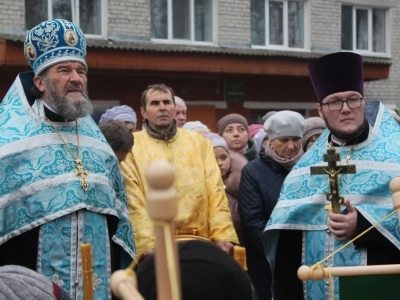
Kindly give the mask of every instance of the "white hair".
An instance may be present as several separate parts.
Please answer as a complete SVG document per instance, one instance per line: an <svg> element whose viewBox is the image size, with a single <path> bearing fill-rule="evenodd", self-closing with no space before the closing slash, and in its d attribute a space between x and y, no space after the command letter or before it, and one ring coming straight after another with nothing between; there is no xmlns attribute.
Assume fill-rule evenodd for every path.
<svg viewBox="0 0 400 300"><path fill-rule="evenodd" d="M186 107L185 101L181 98L177 96L174 97L175 101L175 105L177 106L181 106Z"/></svg>

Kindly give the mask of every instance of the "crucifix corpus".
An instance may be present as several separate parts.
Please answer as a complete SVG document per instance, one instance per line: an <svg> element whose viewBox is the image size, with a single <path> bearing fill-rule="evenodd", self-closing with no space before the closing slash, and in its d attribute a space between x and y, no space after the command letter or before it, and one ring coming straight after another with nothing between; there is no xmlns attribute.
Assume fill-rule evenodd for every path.
<svg viewBox="0 0 400 300"><path fill-rule="evenodd" d="M327 200L331 202L329 206L325 208L334 213L340 213L340 205L344 204L344 198L340 196L339 190L338 177L339 174L356 174L356 165L347 165L347 161L344 165L337 165L336 162L341 160L339 155L334 148L327 149L327 154L323 154L324 162L328 162L328 166L311 166L310 171L311 175L328 175L328 179L330 188L330 192L326 192Z"/></svg>

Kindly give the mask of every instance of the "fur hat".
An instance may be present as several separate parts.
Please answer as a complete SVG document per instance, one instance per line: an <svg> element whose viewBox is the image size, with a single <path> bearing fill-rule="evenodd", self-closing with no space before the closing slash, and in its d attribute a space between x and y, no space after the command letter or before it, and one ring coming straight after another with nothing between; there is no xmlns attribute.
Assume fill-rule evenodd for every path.
<svg viewBox="0 0 400 300"><path fill-rule="evenodd" d="M109 109L102 115L99 121L99 123L106 122L104 121L116 120L124 122L130 122L137 126L137 119L135 111L130 107L126 105L122 105L120 106L116 106Z"/></svg>
<svg viewBox="0 0 400 300"><path fill-rule="evenodd" d="M247 132L248 130L248 123L246 119L242 115L233 113L234 114L229 114L220 119L217 124L218 133L222 135L223 132L227 126L234 123L238 123L244 126Z"/></svg>
<svg viewBox="0 0 400 300"><path fill-rule="evenodd" d="M204 241L192 240L193 241L180 242L178 246L182 293L182 300L216 300L225 299L234 300L253 299L253 294L251 282L247 274L232 257L223 251L213 243ZM137 275L139 291L146 300L157 300L154 255L145 258L139 265Z"/></svg>
<svg viewBox="0 0 400 300"><path fill-rule="evenodd" d="M270 142L276 138L293 136L298 137L303 137L304 124L304 120L303 116L298 113L293 111L286 110L284 111L279 111L269 118L267 120L264 124L264 128L268 135Z"/></svg>
<svg viewBox="0 0 400 300"><path fill-rule="evenodd" d="M86 37L80 28L72 22L61 19L56 19L43 22L28 31L24 43L24 54L28 63L32 68L35 75L38 75L46 69L58 63L70 61L81 62L87 69L87 65L85 60L86 56Z"/></svg>
<svg viewBox="0 0 400 300"><path fill-rule="evenodd" d="M302 146L304 150L308 140L313 136L317 134L321 134L326 127L326 125L323 119L319 117L312 117L305 119L304 124L305 122L304 131L302 142Z"/></svg>
<svg viewBox="0 0 400 300"><path fill-rule="evenodd" d="M43 275L21 266L13 265L8 265L6 266L0 267L0 299L17 300L33 299L42 300L70 300L69 295L57 285L52 282Z"/></svg>

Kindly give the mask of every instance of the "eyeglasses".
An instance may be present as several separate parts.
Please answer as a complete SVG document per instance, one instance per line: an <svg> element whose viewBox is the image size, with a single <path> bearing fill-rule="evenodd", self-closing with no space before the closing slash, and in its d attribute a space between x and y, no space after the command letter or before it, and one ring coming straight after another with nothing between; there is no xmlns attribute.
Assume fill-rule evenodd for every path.
<svg viewBox="0 0 400 300"><path fill-rule="evenodd" d="M362 97L351 97L351 98L343 100L335 100L325 103L321 103L321 105L328 105L329 110L332 111L337 111L342 109L343 108L343 104L346 103L350 109L361 107L360 106L363 99Z"/></svg>

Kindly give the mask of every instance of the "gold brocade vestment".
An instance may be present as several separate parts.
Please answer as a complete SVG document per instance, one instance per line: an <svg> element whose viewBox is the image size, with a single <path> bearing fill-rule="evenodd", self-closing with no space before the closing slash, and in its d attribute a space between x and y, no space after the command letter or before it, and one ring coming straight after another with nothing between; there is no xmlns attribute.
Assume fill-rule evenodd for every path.
<svg viewBox="0 0 400 300"><path fill-rule="evenodd" d="M167 141L156 139L150 136L145 129L139 132L134 133L135 146L121 165L125 178L130 217L133 226L138 258L145 252L154 248L153 226L147 211L145 196L149 188L145 179L145 169L149 162L159 159L166 159L172 163L177 170L177 173L174 186L178 194L179 206L179 211L175 221L177 235L195 235L210 239L213 243L226 242L238 243L238 239L234 229L220 172L214 155L212 143L198 133L178 128L175 136Z"/></svg>

